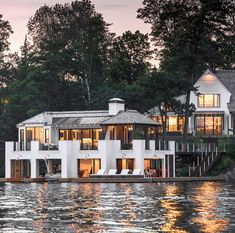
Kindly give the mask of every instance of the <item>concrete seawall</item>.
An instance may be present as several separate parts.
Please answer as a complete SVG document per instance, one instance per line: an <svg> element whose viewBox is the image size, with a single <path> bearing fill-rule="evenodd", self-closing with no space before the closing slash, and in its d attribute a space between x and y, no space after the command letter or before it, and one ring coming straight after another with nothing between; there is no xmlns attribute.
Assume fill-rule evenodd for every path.
<svg viewBox="0 0 235 233"><path fill-rule="evenodd" d="M226 176L224 175L219 175L221 176L209 177L185 177L165 178L142 178L144 177L138 178L128 178L130 177L125 178L121 178L117 177L111 178L106 177L98 178L82 178L60 179L55 182L57 182L84 183L148 183L169 182L190 182L211 181L226 181ZM38 178L32 179L28 178L18 179L8 178L10 179L0 178L0 182L16 182L14 183L21 182L46 182L44 178Z"/></svg>

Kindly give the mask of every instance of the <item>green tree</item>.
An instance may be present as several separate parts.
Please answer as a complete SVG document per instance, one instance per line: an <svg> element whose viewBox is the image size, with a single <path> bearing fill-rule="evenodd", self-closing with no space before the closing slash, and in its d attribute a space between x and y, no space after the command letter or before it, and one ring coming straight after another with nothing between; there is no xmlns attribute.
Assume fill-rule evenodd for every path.
<svg viewBox="0 0 235 233"><path fill-rule="evenodd" d="M144 75L149 71L150 67L149 59L151 58L153 51L151 51L149 39L148 34L143 34L138 31L134 33L130 31L126 31L123 35L118 37L114 38L111 49L109 50L110 67L109 69L111 80L115 82L124 82L130 84L135 81L136 81L138 77Z"/></svg>
<svg viewBox="0 0 235 233"><path fill-rule="evenodd" d="M77 94L77 101L81 101L81 96L88 109L92 97L92 93L96 88L104 82L104 75L106 71L107 49L108 46L112 37L108 30L108 25L103 19L102 15L96 12L90 0L82 0L80 1L74 1L69 4L57 4L54 6L44 6L37 10L36 14L30 19L28 25L29 35L32 39L33 47L33 51L35 55L35 64L43 66L43 68L46 73L50 72L51 76L55 77L59 80L73 82L82 87Z"/></svg>
<svg viewBox="0 0 235 233"><path fill-rule="evenodd" d="M9 48L9 43L8 39L9 39L11 33L13 33L11 26L8 21L3 20L3 17L0 13L0 88L4 86L5 86L8 81L7 78L7 74L9 73L10 63L6 62L7 55L6 53L8 52Z"/></svg>
<svg viewBox="0 0 235 233"><path fill-rule="evenodd" d="M142 8L138 10L138 17L143 19L147 23L152 24L152 35L156 44L160 49L159 55L161 58L161 67L162 69L182 77L187 87L185 91L186 95L186 100L184 114L185 118L184 133L184 138L186 138L188 127L188 118L190 115L190 93L197 78L202 71L208 67L213 69L218 68L234 68L235 34L235 2L232 0L215 0L207 1L201 0L197 1L189 0L184 1L176 0L163 1L159 0L144 0Z"/></svg>

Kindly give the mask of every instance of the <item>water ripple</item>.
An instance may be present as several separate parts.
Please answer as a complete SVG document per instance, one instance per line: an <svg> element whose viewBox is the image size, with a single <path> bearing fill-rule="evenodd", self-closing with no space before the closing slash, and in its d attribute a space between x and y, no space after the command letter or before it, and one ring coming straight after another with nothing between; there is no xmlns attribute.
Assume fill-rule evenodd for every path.
<svg viewBox="0 0 235 233"><path fill-rule="evenodd" d="M19 184L4 183L0 184L0 232L15 232L19 233L30 232L39 232L43 233L50 232L81 233L86 232L119 232L149 233L156 232L204 232L208 233L221 232L235 232L235 191L235 185L218 182L196 182L194 183L170 183L136 184L88 184L58 183L50 184L46 183L40 184L35 183Z"/></svg>

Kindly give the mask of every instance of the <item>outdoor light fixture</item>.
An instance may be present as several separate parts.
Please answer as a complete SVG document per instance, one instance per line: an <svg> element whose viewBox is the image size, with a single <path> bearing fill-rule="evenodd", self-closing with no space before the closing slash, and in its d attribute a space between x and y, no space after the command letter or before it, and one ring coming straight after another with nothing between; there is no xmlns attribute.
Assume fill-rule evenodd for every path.
<svg viewBox="0 0 235 233"><path fill-rule="evenodd" d="M124 153L122 153L122 157L123 159L126 158L126 154Z"/></svg>
<svg viewBox="0 0 235 233"><path fill-rule="evenodd" d="M85 155L85 159L87 159L91 156L88 154L87 154Z"/></svg>

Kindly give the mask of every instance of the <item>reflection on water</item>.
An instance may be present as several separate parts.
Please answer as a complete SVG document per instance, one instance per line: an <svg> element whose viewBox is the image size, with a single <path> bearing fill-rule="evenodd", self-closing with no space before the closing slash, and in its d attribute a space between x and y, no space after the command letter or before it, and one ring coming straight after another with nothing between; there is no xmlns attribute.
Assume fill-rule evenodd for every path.
<svg viewBox="0 0 235 233"><path fill-rule="evenodd" d="M195 211L196 209L197 215L191 220L195 223L200 226L200 232L221 232L225 230L229 224L229 219L223 217L222 212L221 214L220 206L219 197L223 191L221 186L220 186L215 183L202 183L201 185L196 188L192 197L192 201L195 206Z"/></svg>
<svg viewBox="0 0 235 233"><path fill-rule="evenodd" d="M171 232L184 233L189 231L183 229L183 226L181 226L177 224L180 220L184 214L184 212L181 203L175 200L184 199L182 196L182 186L170 185L169 185L165 187L165 197L160 201L161 203L161 207L167 212L163 215L166 217L166 221L164 225L160 229L164 232Z"/></svg>
<svg viewBox="0 0 235 233"><path fill-rule="evenodd" d="M200 182L196 183L164 183L132 184L92 184L58 183L50 184L46 183L40 184L9 184L11 183L0 184L0 232L72 232L76 233L89 232L139 232L143 233L154 232L177 232L181 233L190 232L235 232L235 201L235 186L228 184L217 182Z"/></svg>

